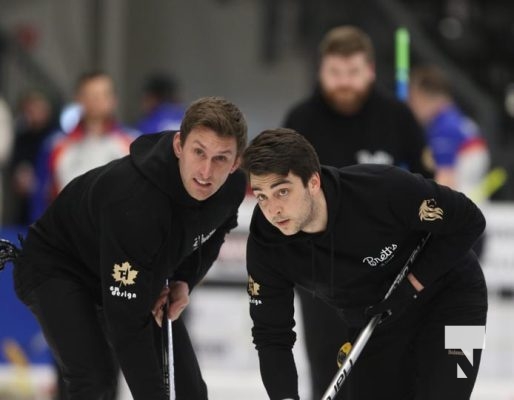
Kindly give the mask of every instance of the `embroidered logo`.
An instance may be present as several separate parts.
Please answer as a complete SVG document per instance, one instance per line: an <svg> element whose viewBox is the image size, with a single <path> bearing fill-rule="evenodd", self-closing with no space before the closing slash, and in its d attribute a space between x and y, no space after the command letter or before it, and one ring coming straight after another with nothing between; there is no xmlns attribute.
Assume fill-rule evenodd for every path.
<svg viewBox="0 0 514 400"><path fill-rule="evenodd" d="M359 150L356 154L357 163L361 164L365 163L374 164L383 164L390 165L394 164L394 160L393 156L386 152L381 150L377 151L373 153L367 150Z"/></svg>
<svg viewBox="0 0 514 400"><path fill-rule="evenodd" d="M135 284L135 280L138 274L138 271L134 270L128 262L123 262L121 266L117 264L114 264L114 268L112 276L116 282L121 283L119 284L124 286L131 285Z"/></svg>
<svg viewBox="0 0 514 400"><path fill-rule="evenodd" d="M260 284L259 284L253 280L253 279L250 275L248 278L248 286L247 290L249 295L252 296L258 296L259 294L260 288Z"/></svg>
<svg viewBox="0 0 514 400"><path fill-rule="evenodd" d="M202 234L195 237L193 244L193 251L197 249L198 249L199 246L204 243L215 233L216 229L213 229L212 231L207 234Z"/></svg>
<svg viewBox="0 0 514 400"><path fill-rule="evenodd" d="M392 244L389 246L387 246L382 249L379 256L377 257L373 257L369 256L364 258L362 262L374 267L375 266L383 264L387 262L394 256L394 252L397 248L397 244Z"/></svg>
<svg viewBox="0 0 514 400"><path fill-rule="evenodd" d="M437 202L433 199L428 199L423 201L419 209L419 217L421 221L434 221L438 219L442 220L444 212L440 207L437 207Z"/></svg>
<svg viewBox="0 0 514 400"><path fill-rule="evenodd" d="M110 286L110 289L109 287L112 296L116 297L120 297L130 299L128 300L137 298L137 294L126 290L120 291L120 288L116 286Z"/></svg>

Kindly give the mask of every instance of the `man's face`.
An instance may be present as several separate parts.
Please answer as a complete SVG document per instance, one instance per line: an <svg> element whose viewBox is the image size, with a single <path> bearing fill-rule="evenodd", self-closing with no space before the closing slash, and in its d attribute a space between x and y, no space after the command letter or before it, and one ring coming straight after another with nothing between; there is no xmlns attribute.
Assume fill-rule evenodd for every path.
<svg viewBox="0 0 514 400"><path fill-rule="evenodd" d="M237 157L237 143L235 137L221 137L214 131L208 128L199 126L192 129L182 146L180 142L180 133L176 134L173 141L174 152L178 159L181 178L184 186L189 195L195 199L201 201L206 199L213 195L225 182L229 174L235 171L239 165L239 157Z"/></svg>
<svg viewBox="0 0 514 400"><path fill-rule="evenodd" d="M103 76L99 76L84 83L77 94L77 100L83 108L84 117L94 119L110 119L114 114L116 106L116 100L112 81L109 77Z"/></svg>
<svg viewBox="0 0 514 400"><path fill-rule="evenodd" d="M287 176L283 176L275 174L261 175L256 175L250 174L250 182L252 190L258 202L260 208L267 220L281 231L285 235L292 235L297 233L305 228L312 223L315 217L315 205L313 197L316 190L319 190L319 177L316 173L308 183L307 187L304 186L301 178L295 175L290 172Z"/></svg>
<svg viewBox="0 0 514 400"><path fill-rule="evenodd" d="M358 111L368 96L370 90L372 85L375 80L375 74L374 65L367 60L364 53L356 53L350 56L332 55L327 55L322 58L319 73L319 79L322 91L328 102L338 111L344 114L352 114Z"/></svg>
<svg viewBox="0 0 514 400"><path fill-rule="evenodd" d="M422 125L426 125L430 120L433 116L433 107L428 97L424 93L414 86L411 86L409 89L408 104L415 116Z"/></svg>
<svg viewBox="0 0 514 400"><path fill-rule="evenodd" d="M45 98L34 97L25 101L22 106L22 111L28 125L31 127L36 129L44 127L50 121L52 112L50 104Z"/></svg>

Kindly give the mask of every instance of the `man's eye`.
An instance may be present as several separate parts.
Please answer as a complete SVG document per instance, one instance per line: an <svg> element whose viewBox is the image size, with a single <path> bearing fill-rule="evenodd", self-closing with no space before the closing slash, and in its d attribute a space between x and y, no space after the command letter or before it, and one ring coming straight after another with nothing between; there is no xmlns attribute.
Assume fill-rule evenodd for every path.
<svg viewBox="0 0 514 400"><path fill-rule="evenodd" d="M201 155L203 154L203 150L198 148L196 148L195 147L194 152L196 155Z"/></svg>
<svg viewBox="0 0 514 400"><path fill-rule="evenodd" d="M262 194L258 194L257 196L256 194L256 198L258 202L261 202L265 200L266 198L267 197Z"/></svg>
<svg viewBox="0 0 514 400"><path fill-rule="evenodd" d="M281 189L278 191L278 195L281 196L286 196L289 192L289 190L287 189Z"/></svg>
<svg viewBox="0 0 514 400"><path fill-rule="evenodd" d="M218 156L214 158L216 159L215 160L219 162L226 162L228 160L226 156Z"/></svg>

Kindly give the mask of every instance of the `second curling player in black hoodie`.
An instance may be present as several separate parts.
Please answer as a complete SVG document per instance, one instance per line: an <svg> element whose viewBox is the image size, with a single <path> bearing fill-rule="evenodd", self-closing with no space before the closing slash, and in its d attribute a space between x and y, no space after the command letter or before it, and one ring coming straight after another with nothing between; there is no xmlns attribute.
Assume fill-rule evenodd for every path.
<svg viewBox="0 0 514 400"><path fill-rule="evenodd" d="M187 303L189 292L204 276L216 258L227 233L237 225L237 210L244 197L246 185L244 174L238 168L240 156L246 145L247 129L245 119L237 107L224 99L211 97L197 100L187 110L179 133L167 132L142 136L131 144L130 155L85 173L67 185L43 216L30 229L14 271L16 292L36 316L64 376L68 400L108 398L117 381L109 347L113 349L135 400L167 400L160 363L161 355L153 333L158 332L152 312L168 293L176 301L169 309L175 319ZM174 323L175 385L178 400L206 400L207 394L193 349L183 323L179 319ZM167 277L174 281L170 288L162 291Z"/></svg>
<svg viewBox="0 0 514 400"><path fill-rule="evenodd" d="M243 155L243 164L249 175L251 188L258 202L253 214L247 248L247 265L249 276L250 313L254 324L252 333L259 356L262 379L271 400L298 399L298 380L292 350L295 339L293 298L295 285L300 286L338 310L356 335L373 315L381 315L383 322L376 328L344 385L346 400L404 399L468 400L472 392L479 366L487 313L487 292L481 268L471 248L486 226L484 217L475 204L462 194L394 166L364 164L337 169L320 165L314 149L303 136L290 129L264 131L253 140ZM430 237L416 259L407 276L386 301L382 301L388 289L417 246L430 233ZM470 336L454 337L461 327L479 338L468 348ZM320 331L329 331L331 326L317 326Z"/></svg>

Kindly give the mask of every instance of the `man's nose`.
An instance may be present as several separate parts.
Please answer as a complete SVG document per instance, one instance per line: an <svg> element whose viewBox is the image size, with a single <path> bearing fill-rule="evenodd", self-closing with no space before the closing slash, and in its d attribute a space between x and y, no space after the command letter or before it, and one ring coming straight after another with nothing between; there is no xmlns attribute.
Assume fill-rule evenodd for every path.
<svg viewBox="0 0 514 400"><path fill-rule="evenodd" d="M207 160L203 160L199 170L201 177L201 178L206 180L210 178L212 174L212 161L209 159L205 159Z"/></svg>
<svg viewBox="0 0 514 400"><path fill-rule="evenodd" d="M338 76L337 81L338 86L341 87L345 88L351 84L352 83L352 79L348 73L343 73Z"/></svg>
<svg viewBox="0 0 514 400"><path fill-rule="evenodd" d="M271 217L274 217L280 215L282 211L281 207L277 202L270 200L268 206L268 212Z"/></svg>

